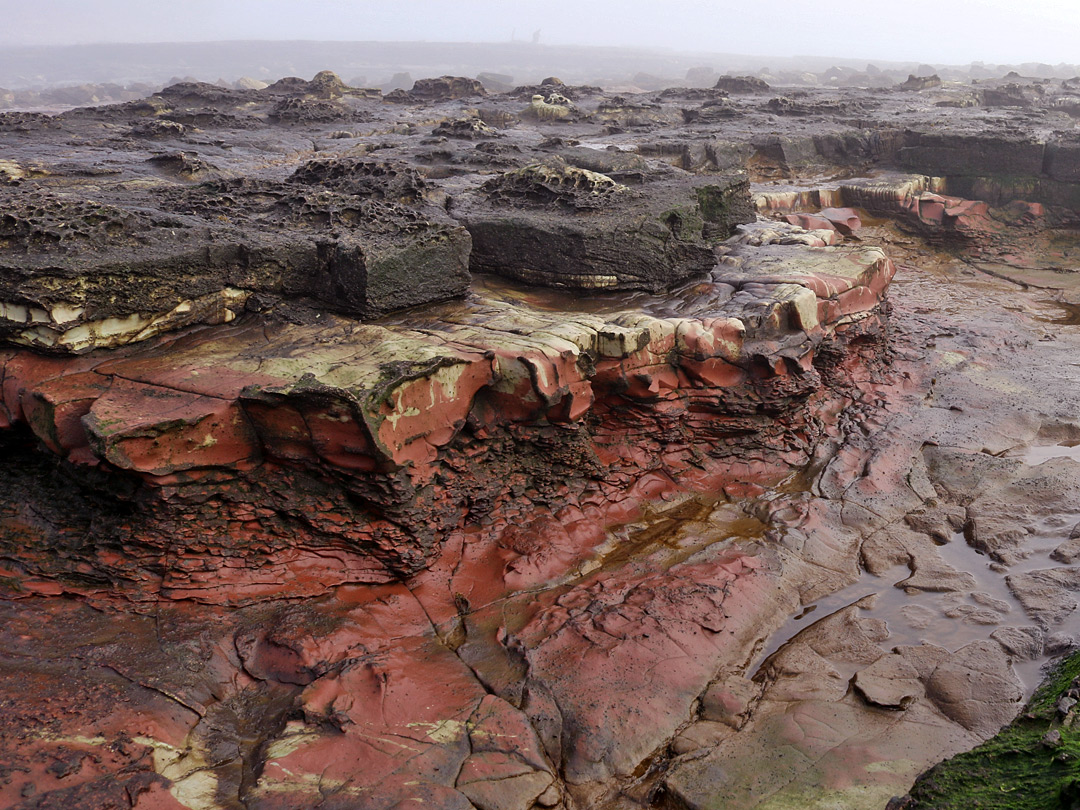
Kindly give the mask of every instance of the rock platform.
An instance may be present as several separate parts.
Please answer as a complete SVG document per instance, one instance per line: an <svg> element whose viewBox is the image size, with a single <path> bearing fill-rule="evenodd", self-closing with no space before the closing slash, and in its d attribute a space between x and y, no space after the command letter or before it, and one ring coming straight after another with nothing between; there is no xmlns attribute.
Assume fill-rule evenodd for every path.
<svg viewBox="0 0 1080 810"><path fill-rule="evenodd" d="M934 762L979 744L1017 714L1042 661L1076 643L1068 628L1077 605L1077 424L1069 258L1077 241L1069 118L1050 87L1022 115L1040 125L1038 138L1011 134L1013 114L947 106L961 90L926 82L894 94L817 90L790 97L742 76L706 92L678 88L633 96L550 81L496 95L468 77L439 77L385 97L325 74L239 90L186 82L141 100L50 115L0 114L0 348L0 702L0 806L217 810L437 806L481 810L681 808L883 807Z"/></svg>

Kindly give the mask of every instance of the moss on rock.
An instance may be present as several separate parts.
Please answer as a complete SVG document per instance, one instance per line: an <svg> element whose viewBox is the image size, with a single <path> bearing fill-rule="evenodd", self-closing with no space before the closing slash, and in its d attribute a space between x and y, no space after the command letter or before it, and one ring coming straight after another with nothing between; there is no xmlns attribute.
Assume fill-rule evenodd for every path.
<svg viewBox="0 0 1080 810"><path fill-rule="evenodd" d="M1080 650L1061 661L1035 693L1022 714L993 738L971 751L946 760L920 776L906 800L891 806L911 810L1070 810L1080 807L1080 715L1076 698L1080 690Z"/></svg>

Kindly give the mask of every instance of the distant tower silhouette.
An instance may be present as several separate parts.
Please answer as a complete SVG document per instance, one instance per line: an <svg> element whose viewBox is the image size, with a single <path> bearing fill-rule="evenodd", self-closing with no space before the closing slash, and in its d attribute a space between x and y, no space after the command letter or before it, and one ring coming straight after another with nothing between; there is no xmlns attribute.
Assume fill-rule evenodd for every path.
<svg viewBox="0 0 1080 810"><path fill-rule="evenodd" d="M537 30L533 32L532 39L532 44L539 44L541 32L541 29L537 29Z"/></svg>

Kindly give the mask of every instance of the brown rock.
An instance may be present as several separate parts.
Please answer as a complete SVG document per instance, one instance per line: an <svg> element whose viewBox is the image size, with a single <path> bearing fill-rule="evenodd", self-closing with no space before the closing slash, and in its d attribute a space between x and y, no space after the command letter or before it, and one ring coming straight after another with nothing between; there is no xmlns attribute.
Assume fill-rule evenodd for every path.
<svg viewBox="0 0 1080 810"><path fill-rule="evenodd" d="M926 684L926 694L944 714L983 738L989 737L1015 716L1023 696L1023 691L1011 667L1008 657L1000 645L993 641L971 642L936 667Z"/></svg>
<svg viewBox="0 0 1080 810"><path fill-rule="evenodd" d="M726 75L720 77L714 85L714 89L721 90L729 93L746 94L750 93L767 92L771 89L768 83L759 78L751 76L730 76Z"/></svg>
<svg viewBox="0 0 1080 810"><path fill-rule="evenodd" d="M409 96L413 101L438 102L477 96L485 96L487 93L482 83L478 80L465 77L453 76L444 76L436 78L417 80L409 92Z"/></svg>
<svg viewBox="0 0 1080 810"><path fill-rule="evenodd" d="M1055 560L1067 564L1072 564L1080 560L1080 524L1076 524L1070 533L1069 538L1054 549L1050 556Z"/></svg>
<svg viewBox="0 0 1080 810"><path fill-rule="evenodd" d="M1080 589L1080 567L1062 567L1009 575L1005 578L1009 588L1032 618L1045 628L1059 624L1072 614L1079 603L1075 595Z"/></svg>
<svg viewBox="0 0 1080 810"><path fill-rule="evenodd" d="M928 76L916 76L912 73L906 81L898 85L898 89L906 91L919 91L936 88L941 86L942 82L939 76L935 74Z"/></svg>
<svg viewBox="0 0 1080 810"><path fill-rule="evenodd" d="M998 642L1011 655L1020 660L1035 660L1041 657L1044 652L1046 634L1042 628L1035 626L1027 626L1025 627L1002 627L992 633L991 638Z"/></svg>
<svg viewBox="0 0 1080 810"><path fill-rule="evenodd" d="M870 704L891 709L905 709L925 693L917 670L904 656L896 654L884 655L868 667L858 671L854 677L853 684L858 693Z"/></svg>

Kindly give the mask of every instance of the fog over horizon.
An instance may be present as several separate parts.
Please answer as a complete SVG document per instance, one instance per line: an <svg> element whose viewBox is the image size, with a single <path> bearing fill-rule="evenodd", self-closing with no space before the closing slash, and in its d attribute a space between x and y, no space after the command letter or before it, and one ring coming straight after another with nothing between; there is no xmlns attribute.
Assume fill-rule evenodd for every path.
<svg viewBox="0 0 1080 810"><path fill-rule="evenodd" d="M45 0L31 5L23 0L0 0L6 25L0 33L0 48L106 43L206 42L241 40L308 40L410 42L511 42L662 49L686 53L725 53L783 57L804 56L958 65L980 62L1003 64L1080 62L1075 32L1080 31L1080 5L1061 0L1034 0L1021 7L1010 0L864 0L857 6L808 3L804 0L772 0L762 3L691 0L600 2L561 0L499 0L385 0L187 0L183 4L146 0Z"/></svg>

